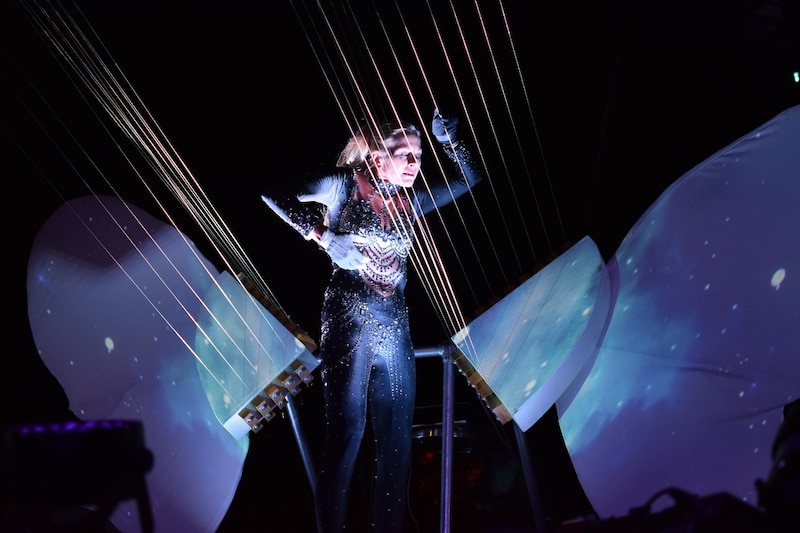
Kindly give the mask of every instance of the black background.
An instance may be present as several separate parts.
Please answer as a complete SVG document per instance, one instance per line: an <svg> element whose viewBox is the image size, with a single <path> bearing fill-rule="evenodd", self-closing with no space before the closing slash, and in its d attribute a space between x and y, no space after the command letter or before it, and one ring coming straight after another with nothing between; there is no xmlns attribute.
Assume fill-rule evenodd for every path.
<svg viewBox="0 0 800 533"><path fill-rule="evenodd" d="M600 5L590 2L506 2L507 18L518 52L518 64L505 53L499 70L511 80L518 65L527 83L527 105L520 94L511 93L519 121L528 125L522 139L539 186L552 189L553 205L547 202L544 229L536 230L534 251L516 264L501 256L504 267L478 288L461 288L468 310L481 306L549 252L589 234L608 259L634 223L666 187L699 162L800 100L800 86L790 77L800 66L797 2L737 1L642 3L616 1ZM119 66L292 317L317 338L318 312L328 267L320 253L273 219L258 197L268 180L291 178L333 162L348 132L315 53L323 49L309 45L309 20L297 14L292 2L148 2L78 2L83 14ZM7 365L3 373L3 426L68 416L67 400L38 357L26 318L26 268L30 244L43 221L66 199L87 194L99 168L117 186L121 196L159 214L138 187L111 140L118 134L104 131L35 30L18 2L4 2L0 12L0 103L0 143L4 156L6 264L9 309ZM261 486L275 503L290 501L300 510L308 511L308 492L286 419L254 437L241 492L222 526L231 531L257 529L263 517ZM585 511L551 413L529 432L551 519L562 520ZM413 279L409 291L414 339L418 346L435 345L448 338ZM431 58L440 50L434 35L416 32L439 101L460 112L456 93L442 82L447 75L444 65ZM420 360L420 420L437 419L442 364ZM289 491L264 489L277 481L269 473L279 457L294 470ZM432 16L426 2L403 2L403 13L416 29ZM483 427L491 426L462 380L457 378L459 400ZM476 138L493 128L503 132L500 142L509 147L509 120L499 112L495 124L476 118ZM171 208L185 231L213 261L216 255L175 205ZM359 26L371 40L380 37L381 27L365 1ZM447 16L450 2L436 2L432 8L448 35L455 31ZM488 154L484 162L490 174L519 163ZM488 437L503 449L514 437L507 426ZM318 386L302 401L307 412L319 410ZM390 72L391 58L376 47L374 51L383 71ZM395 32L402 28L400 18L386 17L380 21ZM539 217L531 198L522 199L532 220ZM485 102L470 95L466 101L471 112ZM433 107L423 96L420 106L426 121ZM510 193L501 189L498 202L510 206ZM487 105L495 109L503 104L493 92ZM487 216L495 199L483 192ZM465 276L482 277L474 264ZM522 117L535 116L535 131ZM389 76L401 98L407 93ZM523 169L514 165L509 172L518 177ZM479 251L485 257L489 249L479 241ZM376 2L387 14L391 4ZM300 526L311 518L301 511ZM424 93L419 79L412 89ZM399 99L402 112L413 111ZM464 5L465 20L474 20ZM523 509L519 520L531 520Z"/></svg>

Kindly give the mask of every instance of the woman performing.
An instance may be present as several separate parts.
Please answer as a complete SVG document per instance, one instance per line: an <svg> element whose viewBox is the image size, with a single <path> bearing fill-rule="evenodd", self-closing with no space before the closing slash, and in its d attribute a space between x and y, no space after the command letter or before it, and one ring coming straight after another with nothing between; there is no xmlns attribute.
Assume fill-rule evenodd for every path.
<svg viewBox="0 0 800 533"><path fill-rule="evenodd" d="M446 117L435 110L431 130L452 168L448 180L414 188L422 154L421 133L412 123L388 123L375 128L364 127L351 138L337 160L337 169L311 182L283 184L262 194L263 201L306 239L316 241L330 257L334 268L323 301L319 353L325 403L326 431L321 466L316 484L315 499L318 530L326 533L341 532L345 526L351 479L369 414L375 441L375 472L371 528L377 532L402 532L412 451L412 426L415 402L416 369L404 292L407 279L407 260L412 247L412 226L421 216L453 201L481 180L481 174L463 142L456 139L457 117Z"/></svg>

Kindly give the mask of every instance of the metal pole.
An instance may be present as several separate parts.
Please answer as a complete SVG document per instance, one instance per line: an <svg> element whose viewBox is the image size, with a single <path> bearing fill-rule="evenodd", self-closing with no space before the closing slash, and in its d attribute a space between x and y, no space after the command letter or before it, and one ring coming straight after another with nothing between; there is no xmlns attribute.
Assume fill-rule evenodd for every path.
<svg viewBox="0 0 800 533"><path fill-rule="evenodd" d="M443 418L441 488L441 500L442 504L440 528L441 533L449 533L450 529L452 482L454 425L454 416L453 412L454 404L453 390L454 372L453 365L450 359L451 350L449 346L444 349L442 356L443 366Z"/></svg>
<svg viewBox="0 0 800 533"><path fill-rule="evenodd" d="M291 394L286 394L286 408L301 455L309 482L312 490L312 494L316 494L316 474L313 465L312 459L302 427L301 423L294 407L293 398Z"/></svg>
<svg viewBox="0 0 800 533"><path fill-rule="evenodd" d="M442 358L443 368L442 417L442 454L440 496L440 533L449 533L450 527L452 483L454 423L454 397L453 392L454 370L451 358L452 346L448 344L432 348L416 349L415 356L419 358L425 357L438 356Z"/></svg>
<svg viewBox="0 0 800 533"><path fill-rule="evenodd" d="M535 533L544 533L548 531L535 473L529 451L525 435L516 423L514 423L515 434L529 497L529 501L532 509L535 529Z"/></svg>

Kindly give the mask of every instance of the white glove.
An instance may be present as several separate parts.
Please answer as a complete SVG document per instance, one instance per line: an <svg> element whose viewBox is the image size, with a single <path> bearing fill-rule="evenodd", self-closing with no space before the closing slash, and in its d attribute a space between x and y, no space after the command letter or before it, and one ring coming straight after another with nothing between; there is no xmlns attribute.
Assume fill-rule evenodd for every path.
<svg viewBox="0 0 800 533"><path fill-rule="evenodd" d="M338 266L347 270L356 270L366 263L368 259L354 246L354 239L352 234L337 234L327 228L320 239L319 243L331 258Z"/></svg>
<svg viewBox="0 0 800 533"><path fill-rule="evenodd" d="M439 142L443 144L455 144L457 140L456 132L459 121L457 115L442 114L438 108L434 110L431 128L432 133L437 140Z"/></svg>

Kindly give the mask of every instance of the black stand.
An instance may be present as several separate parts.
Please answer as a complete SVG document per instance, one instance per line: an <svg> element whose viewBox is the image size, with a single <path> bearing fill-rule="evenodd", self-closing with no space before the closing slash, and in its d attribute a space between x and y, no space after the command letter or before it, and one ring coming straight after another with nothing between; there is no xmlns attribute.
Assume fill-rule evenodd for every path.
<svg viewBox="0 0 800 533"><path fill-rule="evenodd" d="M538 533L544 533L548 531L546 525L544 509L542 504L532 460L527 443L525 433L520 429L518 425L514 424L516 440L527 488L530 503L533 514L535 530Z"/></svg>
<svg viewBox="0 0 800 533"><path fill-rule="evenodd" d="M452 474L454 422L454 399L453 395L454 377L454 363L451 357L453 346L448 344L431 348L415 350L416 357L441 356L443 364L443 402L442 425L442 456L440 533L450 533L451 518ZM533 465L525 438L525 434L514 424L517 442L533 516L536 533L543 533L547 531L544 511L542 506Z"/></svg>
<svg viewBox="0 0 800 533"><path fill-rule="evenodd" d="M415 358L441 357L443 365L442 419L442 441L440 532L449 533L451 526L451 509L454 436L454 363L451 357L453 346L448 344L427 348L415 349ZM537 533L543 533L547 531L535 475L524 433L514 424L525 479ZM295 412L290 399L286 406L312 490L316 487L316 476L300 420Z"/></svg>
<svg viewBox="0 0 800 533"><path fill-rule="evenodd" d="M316 494L316 471L314 467L310 450L309 450L301 422L294 406L293 400L291 395L287 395L287 402L286 409L292 426L293 432L299 448L308 480L312 490L312 494Z"/></svg>
<svg viewBox="0 0 800 533"><path fill-rule="evenodd" d="M442 419L442 455L440 500L441 504L440 517L440 532L445 533L450 531L451 515L452 477L454 414L453 386L454 382L454 367L451 357L452 345L443 345L436 347L415 350L415 357L420 358L437 356L442 358L443 366Z"/></svg>

